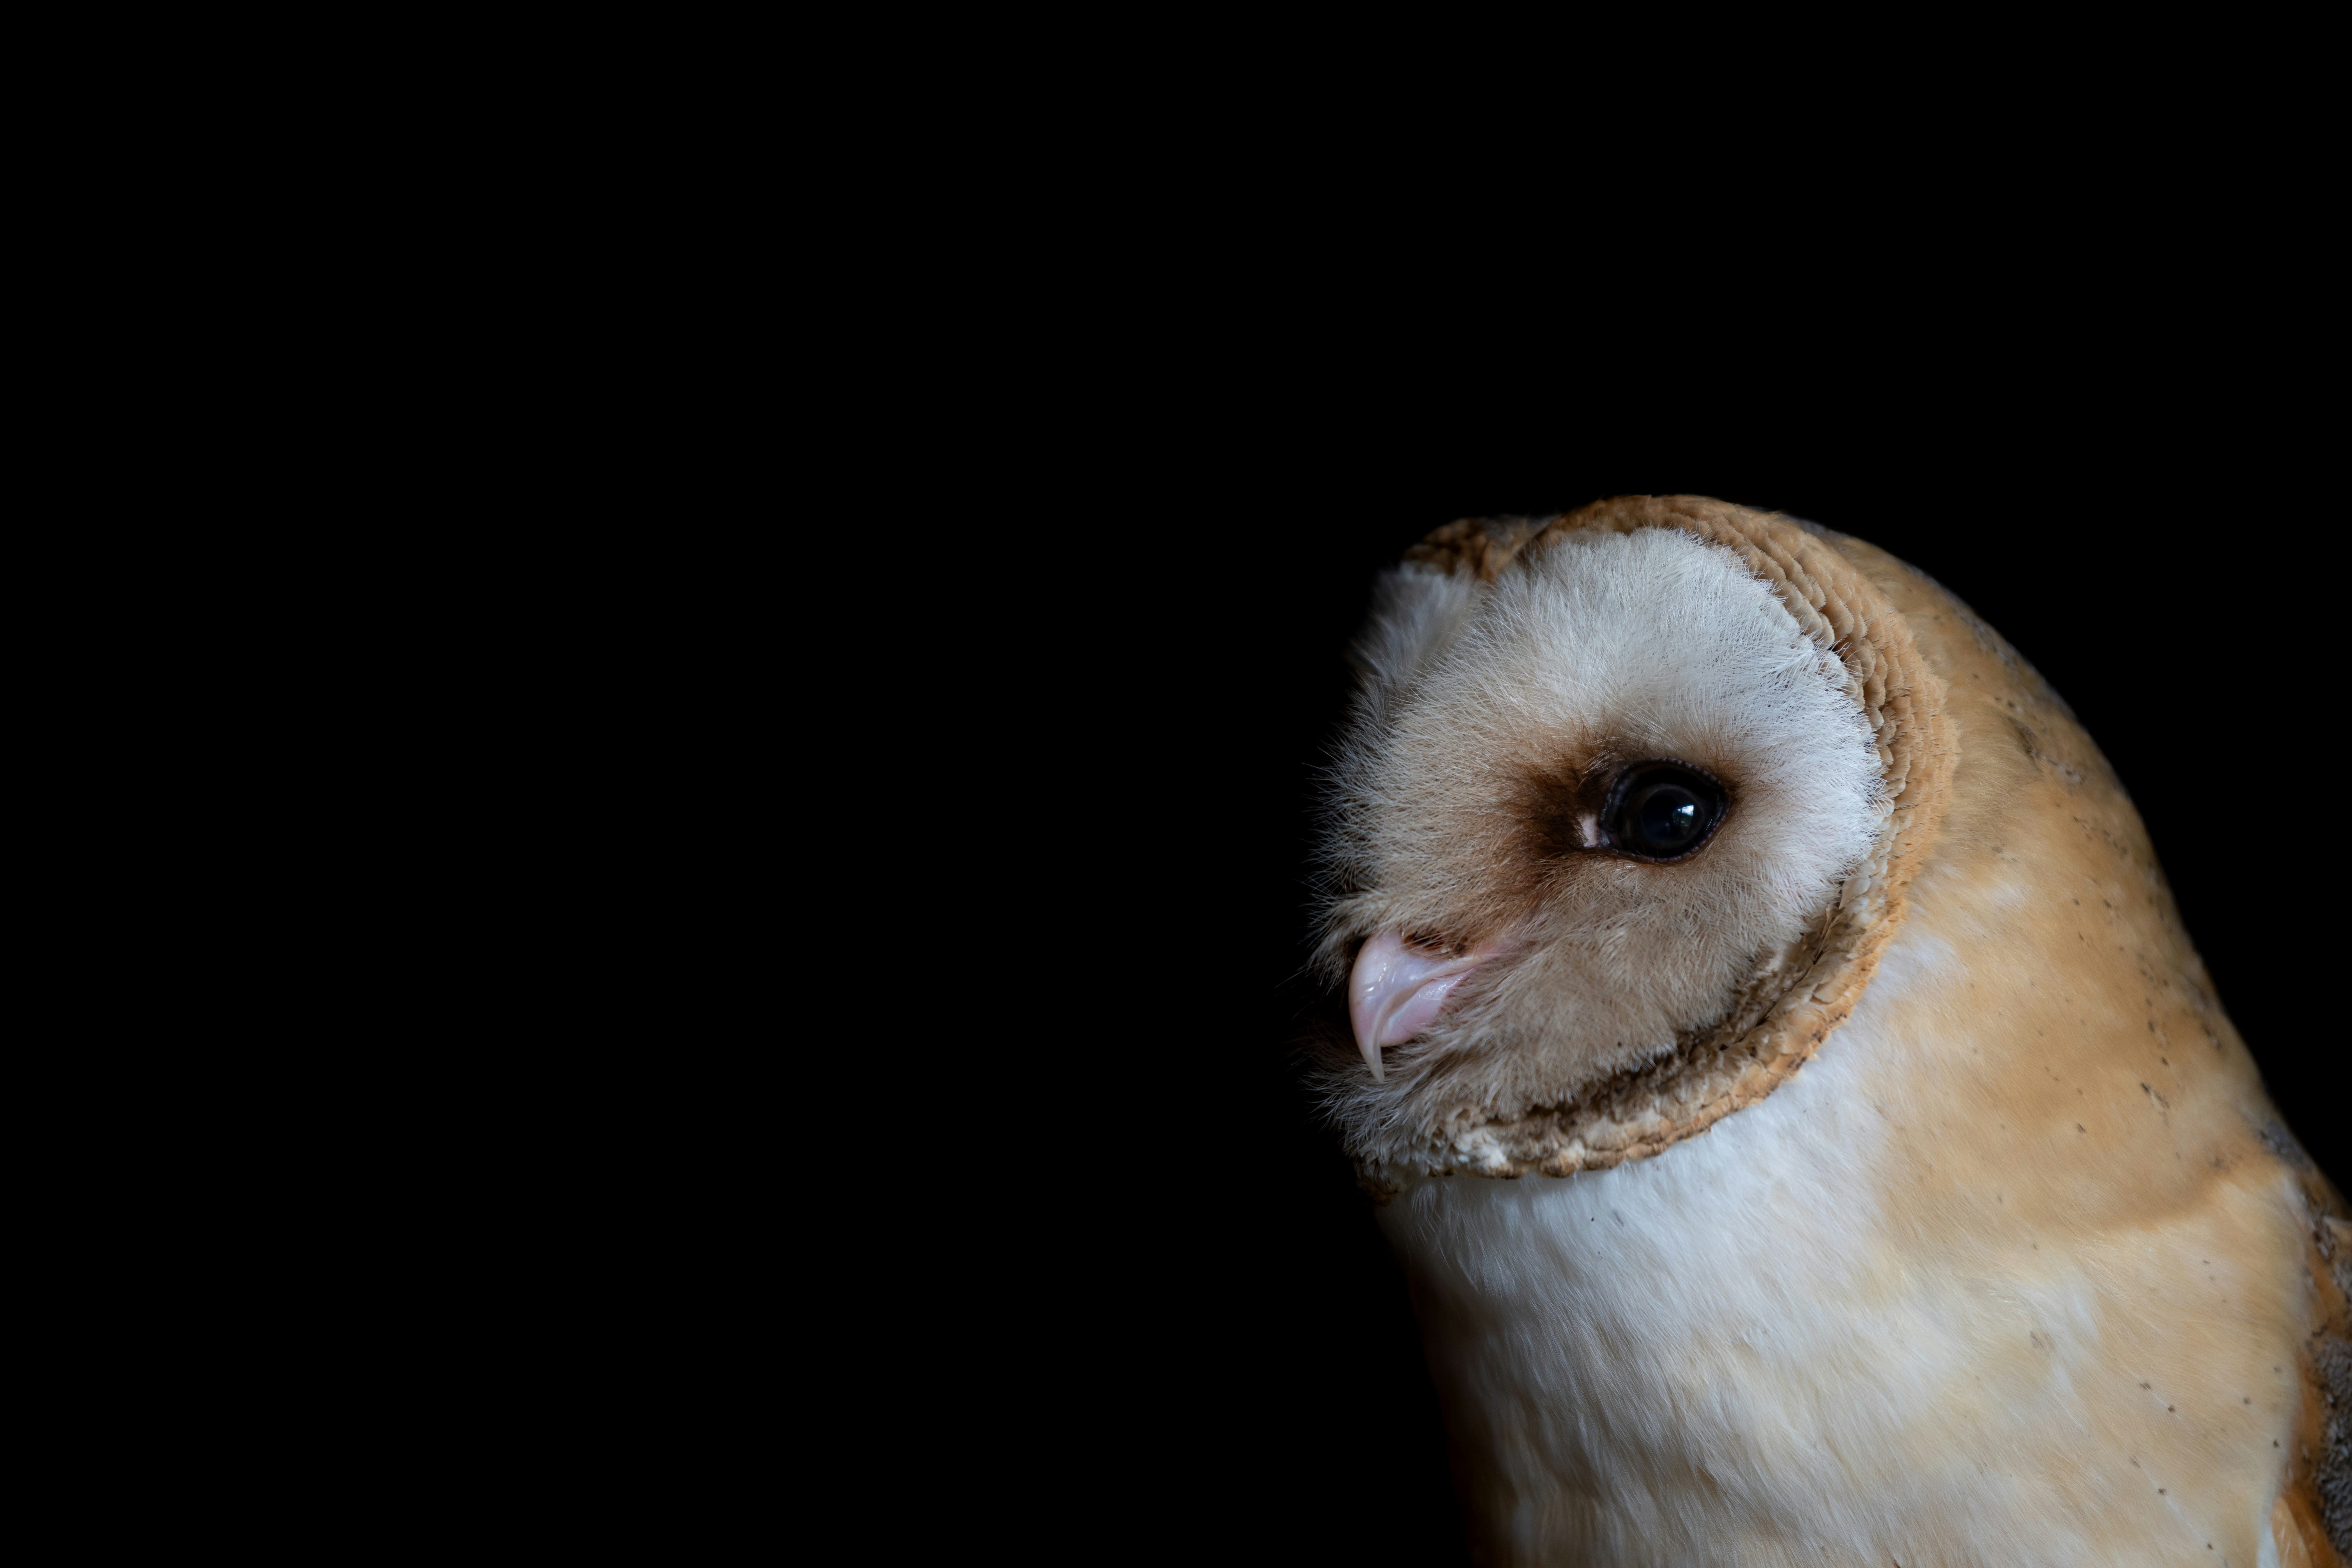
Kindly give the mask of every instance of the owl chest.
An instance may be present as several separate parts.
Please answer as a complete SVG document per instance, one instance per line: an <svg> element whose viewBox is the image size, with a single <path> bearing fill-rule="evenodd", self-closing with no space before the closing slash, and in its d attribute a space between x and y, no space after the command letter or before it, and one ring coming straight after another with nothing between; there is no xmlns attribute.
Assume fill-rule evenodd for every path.
<svg viewBox="0 0 2352 1568"><path fill-rule="evenodd" d="M1772 1099L1655 1159L1561 1179L1423 1181L1380 1212L1408 1276L1474 1516L1500 1562L1600 1552L1612 1561L2170 1561L2174 1545L2206 1562L2205 1541L2252 1548L2255 1521L2275 1489L2284 1393L2261 1378L2292 1346L2253 1345L2234 1306L2194 1345L2180 1339L2184 1291L2231 1288L2255 1300L2260 1280L2223 1278L2214 1260L2252 1212L2180 1218L2170 1236L2138 1230L2098 1247L1956 1225L1951 1211L1905 1201L1897 1176L1924 1157L1889 1134L1887 1087L1864 1078L1855 1051L1828 1057Z"/></svg>
<svg viewBox="0 0 2352 1568"><path fill-rule="evenodd" d="M1481 1479L1486 1510L1509 1519L1636 1527L1643 1515L1719 1518L1727 1529L1818 1505L1825 1489L1849 1492L1858 1473L1905 1491L1906 1405L1924 1417L1966 1373L1964 1344L1887 1298L1902 1262L1878 1255L1846 1197L1798 1172L1733 1193L1632 1168L1554 1181L1432 1183L1391 1206L1421 1210L1390 1224L1410 1277L1453 1436Z"/></svg>

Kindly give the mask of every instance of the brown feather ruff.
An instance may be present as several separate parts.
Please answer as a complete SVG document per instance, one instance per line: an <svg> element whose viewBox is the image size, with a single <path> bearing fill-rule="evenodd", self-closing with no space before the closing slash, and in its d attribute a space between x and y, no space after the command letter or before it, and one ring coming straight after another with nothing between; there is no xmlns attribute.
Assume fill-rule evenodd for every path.
<svg viewBox="0 0 2352 1568"><path fill-rule="evenodd" d="M1683 1037L1663 1060L1611 1079L1569 1103L1536 1107L1496 1129L1509 1163L1485 1175L1564 1174L1653 1156L1769 1094L1800 1068L1853 1008L1904 916L1902 892L1932 841L1950 795L1954 749L1943 714L1945 685L1921 657L1902 617L1866 576L1824 539L1788 518L1696 497L1626 497L1600 501L1555 519L1463 520L1440 528L1406 553L1407 562L1492 582L1559 537L1580 531L1676 530L1731 551L1773 590L1807 636L1837 653L1874 734L1893 810L1865 861L1819 931L1756 978L1722 1021ZM1376 1196L1395 1190L1391 1173L1365 1169L1359 1176Z"/></svg>

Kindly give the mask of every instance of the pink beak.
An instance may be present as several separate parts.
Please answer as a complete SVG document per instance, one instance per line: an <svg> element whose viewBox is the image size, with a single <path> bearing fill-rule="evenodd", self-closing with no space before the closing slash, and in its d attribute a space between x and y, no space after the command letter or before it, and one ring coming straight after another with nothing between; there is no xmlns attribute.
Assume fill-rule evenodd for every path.
<svg viewBox="0 0 2352 1568"><path fill-rule="evenodd" d="M1409 947L1398 931L1387 930L1367 941L1356 960L1349 984L1349 1012L1356 1040L1376 1080L1385 1079L1381 1048L1407 1041L1435 1021L1452 990L1475 969L1504 950L1493 945L1457 958L1443 958Z"/></svg>

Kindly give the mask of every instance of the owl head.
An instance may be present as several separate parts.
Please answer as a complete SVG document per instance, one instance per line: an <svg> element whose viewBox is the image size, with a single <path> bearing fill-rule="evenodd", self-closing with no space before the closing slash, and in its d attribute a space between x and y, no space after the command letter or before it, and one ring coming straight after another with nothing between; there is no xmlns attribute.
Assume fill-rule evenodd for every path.
<svg viewBox="0 0 2352 1568"><path fill-rule="evenodd" d="M1382 578L1356 655L1362 680L1330 769L1319 860L1318 972L1345 996L1354 1051L1327 1053L1317 1077L1349 1150L1375 1188L1410 1174L1569 1173L1654 1152L1763 1095L1792 1073L1850 1008L1900 913L1900 886L1949 788L1939 682L1920 659L1901 620L1833 535L1793 521L1698 498L1608 500L1560 518L1475 520L1439 530Z"/></svg>

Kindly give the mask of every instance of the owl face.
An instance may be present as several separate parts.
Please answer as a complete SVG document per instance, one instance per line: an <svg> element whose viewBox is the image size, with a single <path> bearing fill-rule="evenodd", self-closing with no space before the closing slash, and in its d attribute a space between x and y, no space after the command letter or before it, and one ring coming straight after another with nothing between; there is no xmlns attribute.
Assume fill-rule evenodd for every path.
<svg viewBox="0 0 2352 1568"><path fill-rule="evenodd" d="M1834 910L1884 839L1893 795L1864 692L1817 616L1809 630L1777 584L1735 549L1674 527L1550 531L1491 574L1450 563L1409 563L1385 577L1358 652L1365 679L1331 773L1321 868L1328 891L1318 960L1328 981L1344 985L1361 1066L1334 1067L1322 1084L1358 1158L1440 1171L1493 1162L1481 1131L1596 1101L1660 1061L1769 1004L1818 954Z"/></svg>

